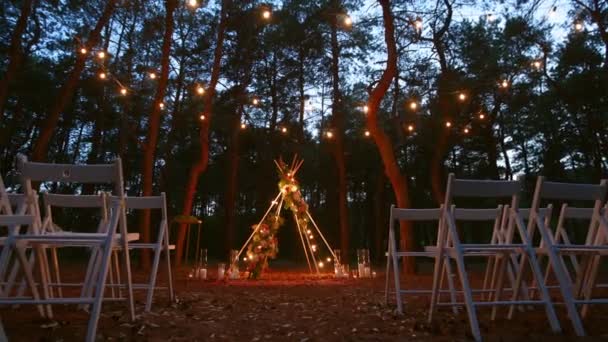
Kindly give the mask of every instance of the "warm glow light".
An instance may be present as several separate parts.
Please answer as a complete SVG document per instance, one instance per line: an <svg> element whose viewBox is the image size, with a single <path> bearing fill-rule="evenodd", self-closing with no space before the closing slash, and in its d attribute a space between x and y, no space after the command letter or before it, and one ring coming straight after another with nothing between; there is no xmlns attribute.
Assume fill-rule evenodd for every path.
<svg viewBox="0 0 608 342"><path fill-rule="evenodd" d="M286 127L282 127L281 130L282 133L287 133L287 128Z"/></svg>
<svg viewBox="0 0 608 342"><path fill-rule="evenodd" d="M99 74L99 78L102 79L102 80L107 78L107 77L106 73L102 72L100 73Z"/></svg>
<svg viewBox="0 0 608 342"><path fill-rule="evenodd" d="M576 22L574 26L574 27L577 32L581 32L584 28L584 25L580 22Z"/></svg>
<svg viewBox="0 0 608 342"><path fill-rule="evenodd" d="M451 122L449 121L447 121L445 125L447 126L445 127L449 127L448 128L452 126Z"/></svg>
<svg viewBox="0 0 608 342"><path fill-rule="evenodd" d="M502 81L501 86L503 88L507 88L509 85L508 81L506 79Z"/></svg>
<svg viewBox="0 0 608 342"><path fill-rule="evenodd" d="M460 93L459 96L459 100L462 101L466 100L466 94L464 93Z"/></svg>
<svg viewBox="0 0 608 342"><path fill-rule="evenodd" d="M485 119L485 115L482 113L479 114L479 119L481 120Z"/></svg>
<svg viewBox="0 0 608 342"><path fill-rule="evenodd" d="M243 261L247 261L247 257L245 257L247 256L243 257Z"/></svg>
<svg viewBox="0 0 608 342"><path fill-rule="evenodd" d="M328 256L326 260L328 263L331 262L331 258L329 257Z"/></svg>
<svg viewBox="0 0 608 342"><path fill-rule="evenodd" d="M152 79L156 79L157 76L155 72L150 72L149 74L149 78Z"/></svg>
<svg viewBox="0 0 608 342"><path fill-rule="evenodd" d="M369 137L370 135L370 134L369 130L365 130L364 135L365 137Z"/></svg>
<svg viewBox="0 0 608 342"><path fill-rule="evenodd" d="M165 106L163 102L160 102L159 104L159 108L162 109L164 109Z"/></svg>
<svg viewBox="0 0 608 342"><path fill-rule="evenodd" d="M252 103L252 104L257 106L259 103L259 99L255 98L253 98Z"/></svg>
<svg viewBox="0 0 608 342"><path fill-rule="evenodd" d="M106 55L104 51L100 51L99 53L98 51L98 56L100 59L104 59L106 56Z"/></svg>
<svg viewBox="0 0 608 342"><path fill-rule="evenodd" d="M414 23L415 27L417 30L421 30L423 26L423 23L421 18L419 16L415 21Z"/></svg>
<svg viewBox="0 0 608 342"><path fill-rule="evenodd" d="M469 129L468 128L464 128L464 133L467 134L469 133Z"/></svg>
<svg viewBox="0 0 608 342"><path fill-rule="evenodd" d="M307 229L306 233L309 234L311 234L311 230L309 229Z"/></svg>
<svg viewBox="0 0 608 342"><path fill-rule="evenodd" d="M191 7L197 7L198 5L198 1L196 0L188 0L188 5Z"/></svg>
<svg viewBox="0 0 608 342"><path fill-rule="evenodd" d="M272 13L270 12L272 11L265 9L262 13L262 17L265 19L270 19Z"/></svg>
<svg viewBox="0 0 608 342"><path fill-rule="evenodd" d="M122 88L121 87L120 92L122 95L126 95L127 94L127 90L126 88Z"/></svg>
<svg viewBox="0 0 608 342"><path fill-rule="evenodd" d="M407 129L408 129L409 132L413 132L414 130L414 126L412 125L408 125Z"/></svg>
<svg viewBox="0 0 608 342"><path fill-rule="evenodd" d="M537 69L540 69L542 65L543 64L539 61L537 60L533 62L532 61L532 66Z"/></svg>
<svg viewBox="0 0 608 342"><path fill-rule="evenodd" d="M318 264L319 267L322 268L324 267L324 264L321 260Z"/></svg>
<svg viewBox="0 0 608 342"><path fill-rule="evenodd" d="M87 49L83 47L83 48L80 49L80 53L83 54L87 54L88 50Z"/></svg>
<svg viewBox="0 0 608 342"><path fill-rule="evenodd" d="M246 129L246 127L247 127L245 123L241 123L240 127L242 128L240 129Z"/></svg>
<svg viewBox="0 0 608 342"><path fill-rule="evenodd" d="M307 237L312 240L313 238L314 240L314 236L312 234Z"/></svg>
<svg viewBox="0 0 608 342"><path fill-rule="evenodd" d="M326 132L326 134L327 138L332 139L333 137L333 133L330 131Z"/></svg>
<svg viewBox="0 0 608 342"><path fill-rule="evenodd" d="M201 114L199 117L200 120L203 121L207 118L206 117L204 114Z"/></svg>
<svg viewBox="0 0 608 342"><path fill-rule="evenodd" d="M368 113L369 109L370 108L366 105L363 106L363 111L364 113Z"/></svg>
<svg viewBox="0 0 608 342"><path fill-rule="evenodd" d="M351 26L353 22L351 17L347 15L344 18L344 24L347 26Z"/></svg>
<svg viewBox="0 0 608 342"><path fill-rule="evenodd" d="M417 102L413 101L409 104L410 109L415 110L416 110L418 106Z"/></svg>
<svg viewBox="0 0 608 342"><path fill-rule="evenodd" d="M205 93L205 89L201 86L198 86L196 90L199 95L201 95Z"/></svg>

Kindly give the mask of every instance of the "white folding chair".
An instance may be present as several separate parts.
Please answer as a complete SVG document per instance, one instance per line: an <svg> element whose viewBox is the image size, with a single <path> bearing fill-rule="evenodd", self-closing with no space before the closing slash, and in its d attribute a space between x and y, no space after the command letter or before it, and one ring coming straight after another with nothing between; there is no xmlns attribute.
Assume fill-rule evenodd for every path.
<svg viewBox="0 0 608 342"><path fill-rule="evenodd" d="M608 221L602 211L602 205L605 199L608 185L605 180L598 184L581 184L548 182L542 177L538 177L534 194L528 229L530 236L534 236L537 227L540 234L544 248L540 248L539 253L546 253L558 284L570 319L577 335L584 336L585 332L577 306L589 304L608 304L608 298L591 298L591 294L595 285L600 258L608 253L606 242L608 235ZM556 239L551 230L545 223L545 217L537 209L545 200L558 200L566 202L574 201L579 202L594 202L592 213L584 244L578 244L565 239L560 230L555 232L560 239ZM563 258L567 255L580 255L574 265L576 273L573 280L569 273ZM589 216L587 210L572 210L569 216Z"/></svg>
<svg viewBox="0 0 608 342"><path fill-rule="evenodd" d="M395 224L399 221L407 221L413 223L422 222L431 222L435 221L438 233L441 226L440 222L442 213L442 208L426 209L411 209L397 208L392 204L390 212L388 248L385 285L385 301L388 303L389 298L390 266L392 262L393 267L394 281L397 309L398 313L403 313L402 294L432 294L431 289L402 289L400 279L399 262L400 258L407 257L418 257L435 259L438 255L438 250L437 248L420 251L402 251L397 249L397 240L395 232ZM449 262L445 262L443 272L447 277L449 289L447 290L440 289L440 292L449 292L451 301L455 302L456 289L454 288L451 265ZM456 306L453 306L454 313L458 312Z"/></svg>
<svg viewBox="0 0 608 342"><path fill-rule="evenodd" d="M455 260L461 284L466 308L473 337L477 340L481 339L476 310L477 306L493 306L492 318L495 318L496 306L517 304L544 305L550 325L553 331L557 332L561 331L551 300L542 280L542 274L536 259L536 255L518 212L520 192L522 186L521 181L505 181L467 180L457 179L451 173L448 178L442 219L445 229L441 229L439 256L436 260L434 273L433 288L429 317L430 321L437 302L442 259L445 253ZM498 272L496 283L491 300L475 300L473 296L473 290L470 285L468 273L465 267L465 258L469 256L496 257ZM518 256L523 262L518 269L519 273L528 263L538 284L541 295L541 300L517 300L521 292L522 280L518 274L512 289L512 299L503 301L502 296L504 280L512 255ZM501 238L484 243L461 243L456 221L480 221L493 222L494 226L492 236L501 226ZM510 198L510 203L498 208L485 209L456 208L450 211L454 198L480 198L500 200L506 198ZM513 240L517 229L520 242Z"/></svg>
<svg viewBox="0 0 608 342"><path fill-rule="evenodd" d="M109 220L102 233L96 232L63 232L47 234L23 234L16 236L18 240L33 246L54 247L79 247L87 244L93 252L99 247L101 262L98 266L95 279L95 292L93 296L82 296L75 298L50 298L48 279L48 264L44 259L40 260L40 268L46 269L46 276L41 277L44 292L42 302L50 304L92 304L87 334L87 341L94 341L105 289L111 254L115 247L120 246L124 251L128 251L127 231L124 204L124 193L121 162L119 158L113 164L81 165L37 163L30 162L23 156L19 154L17 165L26 195L30 196L34 191L31 182L47 182L91 184L111 184L117 197L111 201ZM123 252L123 265L126 275L127 298L131 319L135 320L129 254Z"/></svg>

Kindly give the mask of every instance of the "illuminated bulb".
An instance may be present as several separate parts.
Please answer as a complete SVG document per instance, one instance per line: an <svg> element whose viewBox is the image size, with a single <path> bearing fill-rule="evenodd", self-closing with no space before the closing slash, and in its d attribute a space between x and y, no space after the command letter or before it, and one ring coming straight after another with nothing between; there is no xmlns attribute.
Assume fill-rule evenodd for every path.
<svg viewBox="0 0 608 342"><path fill-rule="evenodd" d="M317 246L316 245L312 245L312 247L311 247L314 253L315 252L317 251Z"/></svg>
<svg viewBox="0 0 608 342"><path fill-rule="evenodd" d="M262 17L265 19L270 19L271 15L271 14L270 10L264 10L262 13Z"/></svg>
<svg viewBox="0 0 608 342"><path fill-rule="evenodd" d="M466 94L464 93L460 93L459 95L459 99L460 101L464 101L466 98Z"/></svg>
<svg viewBox="0 0 608 342"><path fill-rule="evenodd" d="M324 267L324 264L321 260L318 264L319 267L322 268Z"/></svg>
<svg viewBox="0 0 608 342"><path fill-rule="evenodd" d="M201 95L205 93L205 89L201 86L198 86L196 90L199 95Z"/></svg>
<svg viewBox="0 0 608 342"><path fill-rule="evenodd" d="M467 128L465 128L464 131L465 134L468 134L469 133L469 129Z"/></svg>
<svg viewBox="0 0 608 342"><path fill-rule="evenodd" d="M149 73L149 78L152 79L156 79L157 76L156 73L152 72Z"/></svg>
<svg viewBox="0 0 608 342"><path fill-rule="evenodd" d="M84 54L88 54L86 53L88 52L86 48L85 49L84 47L80 49L80 53L84 55Z"/></svg>
<svg viewBox="0 0 608 342"><path fill-rule="evenodd" d="M363 110L364 113L368 113L369 109L370 108L366 105L364 105Z"/></svg>
<svg viewBox="0 0 608 342"><path fill-rule="evenodd" d="M189 0L188 3L189 6L192 7L197 7L198 5L198 1L196 0Z"/></svg>
<svg viewBox="0 0 608 342"><path fill-rule="evenodd" d="M159 108L162 109L164 109L165 106L163 102L160 102L159 104Z"/></svg>
<svg viewBox="0 0 608 342"><path fill-rule="evenodd" d="M344 18L344 24L347 26L351 26L353 22L352 23L352 18L350 16L346 15Z"/></svg>
<svg viewBox="0 0 608 342"><path fill-rule="evenodd" d="M203 121L206 119L206 116L203 114L201 114L199 118L202 122Z"/></svg>
<svg viewBox="0 0 608 342"><path fill-rule="evenodd" d="M581 22L576 22L574 26L575 30L579 32L581 32L583 30L584 26Z"/></svg>
<svg viewBox="0 0 608 342"><path fill-rule="evenodd" d="M314 236L312 234L307 237L312 240L313 238L314 240Z"/></svg>
<svg viewBox="0 0 608 342"><path fill-rule="evenodd" d="M245 129L246 128L246 124L245 123L241 123L240 127L242 128L240 129Z"/></svg>
<svg viewBox="0 0 608 342"><path fill-rule="evenodd" d="M331 262L331 258L329 256L326 260L328 263Z"/></svg>
<svg viewBox="0 0 608 342"><path fill-rule="evenodd" d="M533 67L537 69L540 69L542 65L543 64L539 61L534 61L532 64Z"/></svg>
<svg viewBox="0 0 608 342"><path fill-rule="evenodd" d="M445 125L447 126L445 127L449 127L448 128L452 126L450 125L452 125L450 121L447 121Z"/></svg>
<svg viewBox="0 0 608 342"><path fill-rule="evenodd" d="M509 84L507 80L506 79L502 81L501 86L501 87L506 88L510 85Z"/></svg>
<svg viewBox="0 0 608 342"><path fill-rule="evenodd" d="M104 59L106 55L104 51L100 51L98 54L98 56L100 59Z"/></svg>
<svg viewBox="0 0 608 342"><path fill-rule="evenodd" d="M102 80L107 78L107 77L106 73L102 72L99 74L99 78L102 79Z"/></svg>
<svg viewBox="0 0 608 342"><path fill-rule="evenodd" d="M125 88L121 88L120 92L122 95L126 95L127 93L127 89Z"/></svg>
<svg viewBox="0 0 608 342"><path fill-rule="evenodd" d="M410 109L415 110L416 110L418 106L417 102L413 101L412 101L409 106L410 106Z"/></svg>
<svg viewBox="0 0 608 342"><path fill-rule="evenodd" d="M287 128L286 127L282 127L281 130L282 133L287 133Z"/></svg>
<svg viewBox="0 0 608 342"><path fill-rule="evenodd" d="M247 257L243 257L243 261L247 261Z"/></svg>
<svg viewBox="0 0 608 342"><path fill-rule="evenodd" d="M369 137L370 135L370 134L369 130L365 130L364 135L365 137Z"/></svg>
<svg viewBox="0 0 608 342"><path fill-rule="evenodd" d="M255 98L252 100L252 104L254 105L258 105L259 103L259 99Z"/></svg>
<svg viewBox="0 0 608 342"><path fill-rule="evenodd" d="M412 125L408 125L407 130L408 128L409 133L410 132L414 131L414 126Z"/></svg>
<svg viewBox="0 0 608 342"><path fill-rule="evenodd" d="M291 188L291 191L294 192L298 191L298 187L295 185L294 184Z"/></svg>
<svg viewBox="0 0 608 342"><path fill-rule="evenodd" d="M327 139L328 138L330 139L333 138L333 133L330 131L326 132Z"/></svg>
<svg viewBox="0 0 608 342"><path fill-rule="evenodd" d="M421 30L423 25L422 19L419 16L415 21L414 25L417 30Z"/></svg>
<svg viewBox="0 0 608 342"><path fill-rule="evenodd" d="M479 114L479 119L481 120L485 119L485 115L482 113Z"/></svg>
<svg viewBox="0 0 608 342"><path fill-rule="evenodd" d="M309 229L307 229L306 233L309 234L311 234L311 230Z"/></svg>

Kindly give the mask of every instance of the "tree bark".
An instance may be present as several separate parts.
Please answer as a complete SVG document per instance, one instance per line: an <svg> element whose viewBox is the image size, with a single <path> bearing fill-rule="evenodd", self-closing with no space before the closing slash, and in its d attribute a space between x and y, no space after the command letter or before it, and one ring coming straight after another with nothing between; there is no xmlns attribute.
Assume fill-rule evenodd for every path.
<svg viewBox="0 0 608 342"><path fill-rule="evenodd" d="M231 0L223 0L220 12L220 20L218 25L216 45L214 53L214 57L210 82L204 96L204 110L205 120L200 120L200 132L199 136L200 144L200 152L199 159L195 162L190 171L184 197L182 212L185 216L191 214L194 198L200 175L207 170L209 158L209 132L213 111L213 100L215 93L215 89L220 76L221 60L223 53L223 49L224 39L227 21L227 10ZM176 246L175 265L180 266L186 234L186 224L179 227Z"/></svg>
<svg viewBox="0 0 608 342"><path fill-rule="evenodd" d="M371 91L368 102L368 111L366 121L367 127L377 147L382 159L387 177L390 182L399 208L406 208L410 207L410 203L408 191L408 185L406 179L400 170L394 153L393 146L389 138L383 130L378 124L377 114L382 100L387 92L396 73L397 67L397 53L394 30L393 16L390 7L390 0L378 0L382 8L383 17L385 32L384 36L387 47L387 63L380 79L376 85ZM401 235L400 244L400 248L404 250L412 250L414 246L411 226L406 221L400 221L400 228ZM404 264L404 273L414 273L414 262L413 258L407 258Z"/></svg>
<svg viewBox="0 0 608 342"><path fill-rule="evenodd" d="M77 86L82 72L85 66L88 55L78 53L74 67L69 76L60 89L56 97L57 99L51 108L46 118L43 123L39 136L34 146L32 154L32 160L37 161L44 161L47 157L48 147L53 135L61 114L64 109L70 101ZM89 51L99 43L101 30L108 22L114 10L117 0L108 0L101 15L94 28L89 34L88 39L84 47Z"/></svg>
<svg viewBox="0 0 608 342"><path fill-rule="evenodd" d="M338 213L340 232L340 246L343 252L348 254L350 236L348 207L347 196L347 186L346 165L344 151L344 116L342 103L342 99L339 82L339 65L340 49L337 34L337 20L336 16L332 16L331 21L331 47L332 61L331 65L332 81L332 94L333 98L332 109L332 128L334 131L335 139L332 150L336 167L338 180L337 185ZM337 12L341 5L339 0L334 2L333 10Z"/></svg>
<svg viewBox="0 0 608 342"><path fill-rule="evenodd" d="M23 60L22 41L22 37L27 27L27 22L32 10L33 0L24 0L21 8L21 12L11 36L11 40L8 51L8 56L9 62L4 77L0 81L0 122L3 121L7 98L8 98L8 88L10 83L14 80L18 70L19 70Z"/></svg>
<svg viewBox="0 0 608 342"><path fill-rule="evenodd" d="M149 119L148 122L148 131L147 138L143 146L142 183L142 196L151 196L153 186L155 153L157 147L161 116L161 112L160 103L162 103L165 96L168 80L170 64L170 58L172 38L174 25L173 14L177 6L177 0L165 0L165 29L162 46L161 67L160 77L158 81ZM145 243L149 243L151 239L150 228L150 210L141 210L139 217L139 227L140 239ZM141 255L141 266L146 270L150 268L150 250L143 249Z"/></svg>

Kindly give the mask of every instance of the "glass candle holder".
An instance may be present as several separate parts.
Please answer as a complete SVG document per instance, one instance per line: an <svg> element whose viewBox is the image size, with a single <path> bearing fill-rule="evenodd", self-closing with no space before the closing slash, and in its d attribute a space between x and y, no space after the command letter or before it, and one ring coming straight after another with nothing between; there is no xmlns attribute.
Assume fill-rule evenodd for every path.
<svg viewBox="0 0 608 342"><path fill-rule="evenodd" d="M334 264L335 276L336 278L340 278L342 276L341 253L340 249L335 249L334 252L334 261L333 259Z"/></svg>
<svg viewBox="0 0 608 342"><path fill-rule="evenodd" d="M218 266L218 272L217 279L219 280L223 280L225 276L225 267L226 267L225 263L219 263Z"/></svg>

